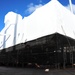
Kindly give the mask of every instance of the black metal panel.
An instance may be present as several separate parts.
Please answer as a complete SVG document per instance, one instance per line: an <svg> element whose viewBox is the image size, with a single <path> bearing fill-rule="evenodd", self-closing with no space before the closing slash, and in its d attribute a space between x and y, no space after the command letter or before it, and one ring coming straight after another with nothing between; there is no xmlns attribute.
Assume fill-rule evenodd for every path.
<svg viewBox="0 0 75 75"><path fill-rule="evenodd" d="M59 66L63 67L63 65L67 66L68 65L75 63L75 45L74 47L75 43L75 40L69 37L62 35L58 33L56 33L54 34L42 37L39 38L34 40L30 41L20 44L17 45L3 50L0 52L0 64L8 65L10 64L15 66L20 64L20 65L24 66L28 65L28 63L36 64L37 63L39 65L48 65L53 67L57 67ZM73 63L71 63L71 57L70 53L72 53L73 51Z"/></svg>

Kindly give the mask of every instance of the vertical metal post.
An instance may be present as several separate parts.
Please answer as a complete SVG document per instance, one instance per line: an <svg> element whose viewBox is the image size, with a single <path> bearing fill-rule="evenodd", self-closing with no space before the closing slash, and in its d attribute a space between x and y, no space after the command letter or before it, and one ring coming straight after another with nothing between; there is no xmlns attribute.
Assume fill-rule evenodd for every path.
<svg viewBox="0 0 75 75"><path fill-rule="evenodd" d="M72 2L72 0L69 0L70 8L70 9L73 14Z"/></svg>
<svg viewBox="0 0 75 75"><path fill-rule="evenodd" d="M56 56L57 54L56 58L57 56L56 60L57 58L56 64L56 68L60 69L60 65L59 56L59 52L58 51L59 47L58 43L59 45L58 36L56 32Z"/></svg>
<svg viewBox="0 0 75 75"><path fill-rule="evenodd" d="M14 36L13 45L17 44L16 43L16 39L17 31L17 27L18 17L18 13L16 16L16 22L14 28Z"/></svg>
<svg viewBox="0 0 75 75"><path fill-rule="evenodd" d="M63 50L63 67L65 70L66 66L66 47L64 47Z"/></svg>
<svg viewBox="0 0 75 75"><path fill-rule="evenodd" d="M70 50L70 62L72 65L72 69L73 67L73 49L71 45Z"/></svg>

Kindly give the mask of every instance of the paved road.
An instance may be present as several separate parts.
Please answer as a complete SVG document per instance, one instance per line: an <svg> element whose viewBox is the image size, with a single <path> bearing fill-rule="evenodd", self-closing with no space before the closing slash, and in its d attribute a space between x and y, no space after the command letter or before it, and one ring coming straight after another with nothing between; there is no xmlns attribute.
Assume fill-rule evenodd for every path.
<svg viewBox="0 0 75 75"><path fill-rule="evenodd" d="M29 68L31 69L27 68L11 68L7 67L9 68L5 67L0 67L0 75L75 75L75 69L71 69L59 70L51 70L47 73L43 70L45 69L33 69Z"/></svg>

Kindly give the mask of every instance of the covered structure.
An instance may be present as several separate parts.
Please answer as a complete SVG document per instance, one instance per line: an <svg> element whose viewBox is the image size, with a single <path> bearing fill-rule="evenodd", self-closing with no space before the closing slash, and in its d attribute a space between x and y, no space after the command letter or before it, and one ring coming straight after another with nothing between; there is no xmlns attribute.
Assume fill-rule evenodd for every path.
<svg viewBox="0 0 75 75"><path fill-rule="evenodd" d="M75 21L75 15L68 10L63 6L56 0L51 0L50 2L43 6L37 9L36 10L36 11L29 16L21 20L20 24L22 24L21 29L20 26L21 25L16 24L18 29L17 30L16 34L13 37L10 30L7 30L7 34L9 33L12 37L7 39L6 44L6 45L4 44L5 47L2 46L3 49L0 54L0 62L1 64L10 65L18 65L22 66L27 65L30 63L37 65L35 66L42 65L48 65L50 67L54 68L65 67L63 68L70 66L68 67L72 66L73 68L75 61L75 57L74 59L75 53ZM11 38L12 38L13 41L13 38L16 37L15 44L12 44L12 42L10 42ZM16 40L18 37L19 39L20 40ZM18 30L20 29L20 31ZM14 31L13 32L14 34Z"/></svg>

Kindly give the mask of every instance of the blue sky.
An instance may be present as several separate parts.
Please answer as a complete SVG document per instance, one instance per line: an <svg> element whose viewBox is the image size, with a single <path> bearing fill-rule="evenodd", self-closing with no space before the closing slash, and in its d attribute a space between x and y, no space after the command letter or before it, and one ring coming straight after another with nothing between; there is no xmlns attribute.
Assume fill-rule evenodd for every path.
<svg viewBox="0 0 75 75"><path fill-rule="evenodd" d="M34 9L39 7L42 6L50 1L51 0L0 0L0 32L4 26L4 18L7 13L11 11L16 12L21 15L23 16L21 17L24 17L30 15L34 10ZM58 0L61 4L68 8L69 8L69 0ZM73 5L73 9L75 12L75 0L72 0Z"/></svg>

